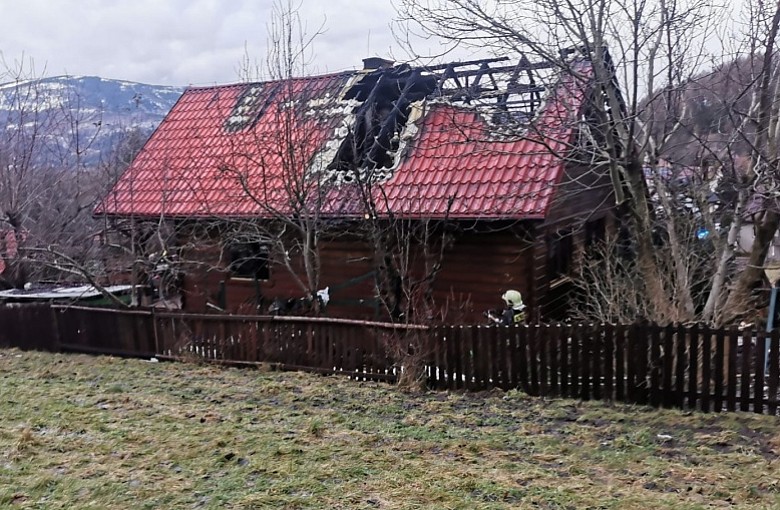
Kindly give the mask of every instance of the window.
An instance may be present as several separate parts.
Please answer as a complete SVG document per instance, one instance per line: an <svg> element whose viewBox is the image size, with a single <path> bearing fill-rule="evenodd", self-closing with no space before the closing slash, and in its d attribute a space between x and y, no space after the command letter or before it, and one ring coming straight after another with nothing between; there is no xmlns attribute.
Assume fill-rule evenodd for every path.
<svg viewBox="0 0 780 510"><path fill-rule="evenodd" d="M555 232L547 237L547 266L548 278L551 280L568 275L571 268L573 241L571 232L567 230Z"/></svg>
<svg viewBox="0 0 780 510"><path fill-rule="evenodd" d="M606 223L605 218L601 218L591 221L585 223L585 247L590 248L595 244L604 242L606 231Z"/></svg>
<svg viewBox="0 0 780 510"><path fill-rule="evenodd" d="M239 278L245 278L261 280L268 280L270 277L269 254L268 246L262 243L256 242L250 242L246 243L236 243L229 246L229 269L233 276Z"/></svg>

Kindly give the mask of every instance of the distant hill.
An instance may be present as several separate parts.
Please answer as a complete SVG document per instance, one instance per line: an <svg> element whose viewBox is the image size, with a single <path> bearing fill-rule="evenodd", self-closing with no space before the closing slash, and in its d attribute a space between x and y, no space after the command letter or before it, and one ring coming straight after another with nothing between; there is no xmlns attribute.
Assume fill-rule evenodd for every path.
<svg viewBox="0 0 780 510"><path fill-rule="evenodd" d="M5 129L6 135L22 126L28 131L37 128L47 139L47 157L64 154L75 145L74 131L78 131L78 147L86 147L87 160L93 162L112 147L118 138L130 131L141 132L146 136L152 132L179 98L186 87L161 86L109 79L92 76L57 76L43 79L0 84L0 129Z"/></svg>
<svg viewBox="0 0 780 510"><path fill-rule="evenodd" d="M642 114L643 120L651 123L651 128L658 137L673 126L679 126L667 143L663 157L671 163L686 166L698 166L713 163L717 157L724 161L731 160L744 171L751 148L749 141L755 132L754 123L748 118L761 60L738 59L726 63L692 77L684 84L676 88L659 90L644 100L645 105L650 104ZM776 75L773 79L776 88L779 82Z"/></svg>

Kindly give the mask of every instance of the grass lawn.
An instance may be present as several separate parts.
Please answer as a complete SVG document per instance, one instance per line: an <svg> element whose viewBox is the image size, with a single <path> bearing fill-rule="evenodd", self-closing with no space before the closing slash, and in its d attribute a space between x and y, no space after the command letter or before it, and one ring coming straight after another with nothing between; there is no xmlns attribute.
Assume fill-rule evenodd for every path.
<svg viewBox="0 0 780 510"><path fill-rule="evenodd" d="M101 508L280 508L366 509L641 508L780 508L780 423L777 418L738 413L709 415L570 400L530 398L520 392L479 394L437 393L408 396L383 383L352 382L345 378L121 359L0 350L0 508L72 509Z"/></svg>

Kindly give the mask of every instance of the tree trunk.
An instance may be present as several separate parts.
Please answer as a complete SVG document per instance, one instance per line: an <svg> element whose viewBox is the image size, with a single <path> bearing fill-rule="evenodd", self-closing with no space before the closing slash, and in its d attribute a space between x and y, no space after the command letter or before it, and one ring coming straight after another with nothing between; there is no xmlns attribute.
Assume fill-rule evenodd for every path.
<svg viewBox="0 0 780 510"><path fill-rule="evenodd" d="M719 324L728 324L749 312L752 304L750 299L752 290L757 282L764 276L764 265L769 248L780 223L780 214L773 209L768 209L763 220L757 230L747 267L738 277L725 305Z"/></svg>

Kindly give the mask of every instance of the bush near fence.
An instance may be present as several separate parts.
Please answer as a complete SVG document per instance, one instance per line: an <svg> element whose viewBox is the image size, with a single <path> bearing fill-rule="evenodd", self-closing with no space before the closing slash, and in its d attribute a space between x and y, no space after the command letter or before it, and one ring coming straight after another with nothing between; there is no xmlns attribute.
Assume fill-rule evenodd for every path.
<svg viewBox="0 0 780 510"><path fill-rule="evenodd" d="M388 356L388 342L398 341L400 328L417 327L427 343L423 348L429 387L435 389L480 391L498 387L505 390L519 388L532 395L563 396L584 399L601 399L706 411L748 411L777 414L780 373L780 335L752 329L712 329L698 325L598 325L590 324L511 326L404 326L385 323L324 318L218 315L53 306L0 308L0 346L113 355L212 361L231 364L267 364L275 368L347 375L356 379L394 381L403 368Z"/></svg>

